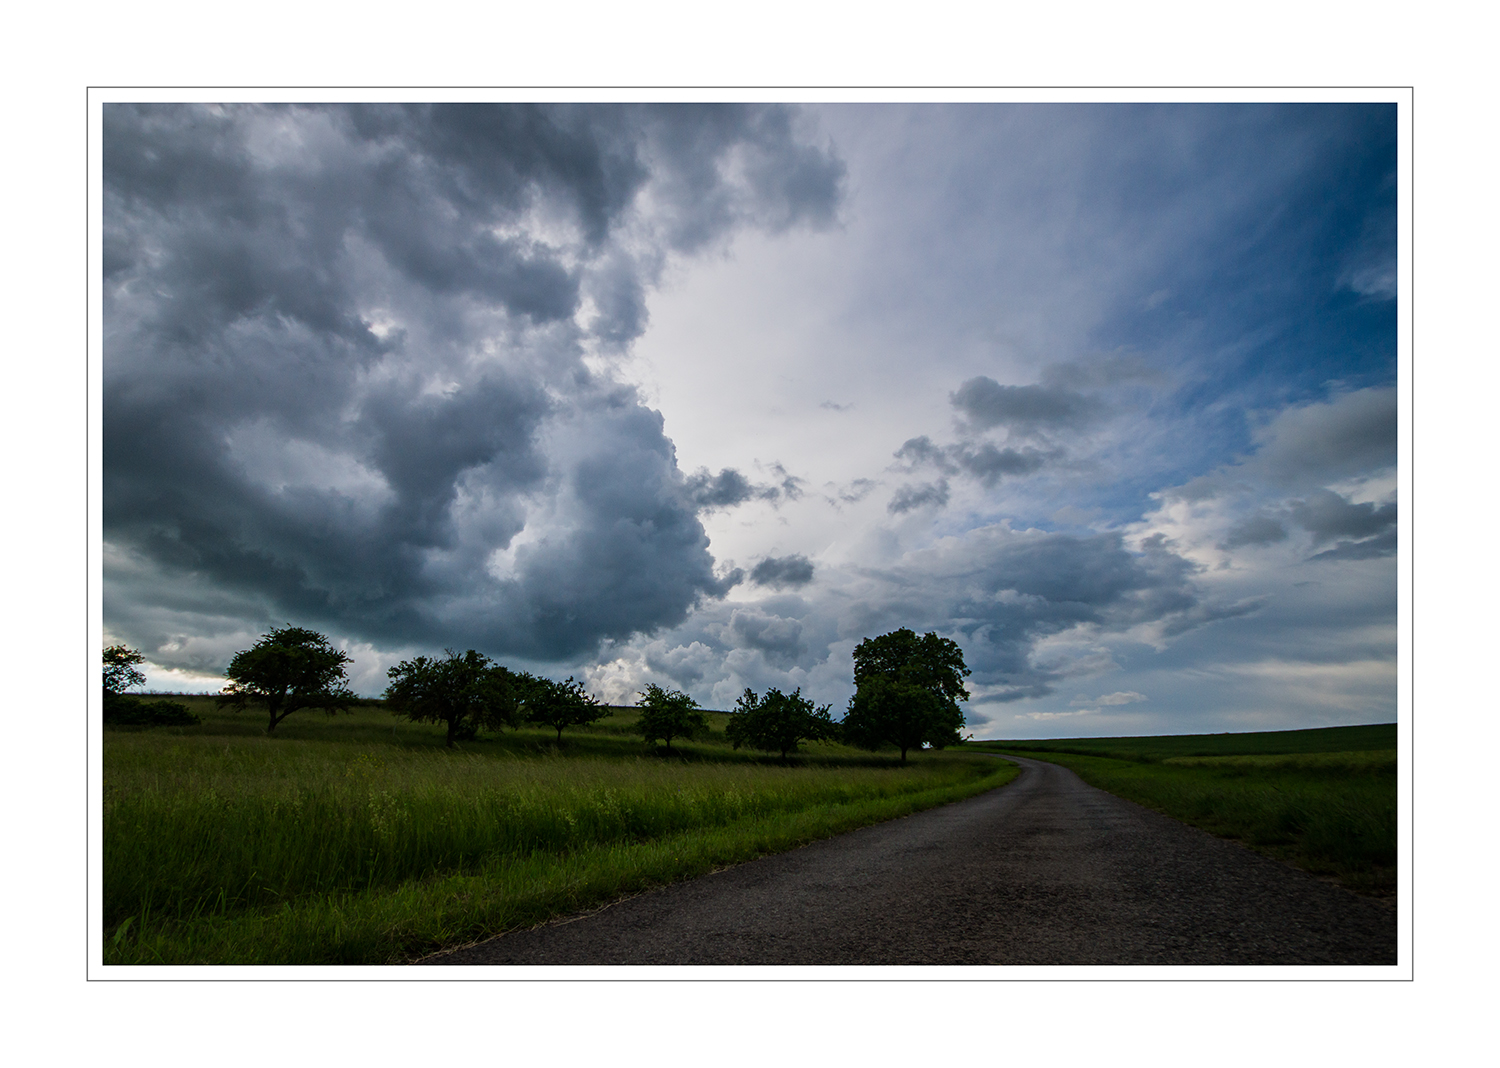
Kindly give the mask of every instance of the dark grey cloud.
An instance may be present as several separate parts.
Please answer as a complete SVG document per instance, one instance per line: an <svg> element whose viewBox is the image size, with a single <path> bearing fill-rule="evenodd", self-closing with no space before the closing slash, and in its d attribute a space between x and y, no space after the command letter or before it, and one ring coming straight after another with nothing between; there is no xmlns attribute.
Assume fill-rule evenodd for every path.
<svg viewBox="0 0 1500 1068"><path fill-rule="evenodd" d="M213 106L107 104L104 109L104 530L113 559L133 559L135 571L107 573L108 625L167 664L163 634L192 624L225 632L267 620L307 622L388 646L468 645L549 660L681 621L695 603L722 595L743 573L718 578L697 511L753 497L799 495L801 481L777 467L775 485L759 488L733 470L682 477L660 417L633 392L586 368L585 354L625 347L646 328L646 296L670 255L708 247L747 225L774 231L835 220L843 183L843 165L786 107L521 105Z"/></svg>
<svg viewBox="0 0 1500 1068"><path fill-rule="evenodd" d="M1023 475L1038 471L1051 456L1039 450L1029 448L1019 450L1011 447L997 448L994 444L987 442L975 447L961 446L954 455L958 466L987 485L995 485L1004 475Z"/></svg>
<svg viewBox="0 0 1500 1068"><path fill-rule="evenodd" d="M754 499L774 498L777 494L776 489L755 486L737 470L725 468L717 475L712 475L704 468L685 479L685 492L689 501L698 508L726 508Z"/></svg>
<svg viewBox="0 0 1500 1068"><path fill-rule="evenodd" d="M1375 537L1360 541L1342 540L1334 548L1322 551L1312 556L1310 560L1361 560L1392 556L1396 554L1398 547L1398 531L1393 527Z"/></svg>
<svg viewBox="0 0 1500 1068"><path fill-rule="evenodd" d="M1048 695L1074 669L1069 663L1037 658L1038 642L1078 628L1117 632L1140 626L1179 633L1256 610L1256 603L1222 605L1205 601L1194 582L1197 566L1177 554L1171 544L1157 534L1134 551L1117 531L1084 536L1040 531L1017 532L993 526L973 531L948 545L908 555L899 565L870 574L871 585L840 625L847 637L868 636L899 626L938 630L959 640L973 674L971 682L983 690L985 701L1009 702Z"/></svg>
<svg viewBox="0 0 1500 1068"><path fill-rule="evenodd" d="M903 461L911 468L926 465L932 466L946 474L956 474L959 468L950 455L950 448L938 446L926 435L907 440L893 455L898 459Z"/></svg>
<svg viewBox="0 0 1500 1068"><path fill-rule="evenodd" d="M730 621L730 629L738 646L758 650L774 662L790 663L806 649L803 639L803 625L801 621L766 612L756 607L735 608Z"/></svg>
<svg viewBox="0 0 1500 1068"><path fill-rule="evenodd" d="M1262 514L1257 514L1242 521L1231 528L1224 541L1220 543L1220 548L1228 549L1248 545L1267 545L1286 540L1288 534L1281 522L1275 518Z"/></svg>
<svg viewBox="0 0 1500 1068"><path fill-rule="evenodd" d="M1395 467L1397 456L1397 398L1395 388L1381 387L1336 394L1328 400L1284 409L1253 431L1254 449L1250 454L1180 485L1163 489L1162 496L1195 502L1231 494L1275 492L1279 496L1292 492L1324 493L1328 485L1349 478L1369 477Z"/></svg>
<svg viewBox="0 0 1500 1068"><path fill-rule="evenodd" d="M750 581L758 585L778 588L803 586L811 582L814 574L813 564L803 555L796 554L785 557L767 557L755 566L749 573Z"/></svg>
<svg viewBox="0 0 1500 1068"><path fill-rule="evenodd" d="M753 500L778 501L782 499L796 500L802 496L804 480L790 474L779 464L774 464L772 470L778 481L770 484L754 484L738 470L725 468L717 475L711 475L705 467L684 479L684 490L687 500L699 510L728 508Z"/></svg>
<svg viewBox="0 0 1500 1068"><path fill-rule="evenodd" d="M1019 386L1003 385L986 376L978 376L964 382L950 397L951 402L975 427L984 428L1003 426L1024 432L1037 429L1068 428L1080 426L1095 419L1102 410L1098 402L1082 393L1059 386L1031 385Z"/></svg>
<svg viewBox="0 0 1500 1068"><path fill-rule="evenodd" d="M962 442L947 446L937 446L926 435L907 440L893 456L906 463L908 471L923 466L931 466L948 476L962 472L977 478L987 486L994 486L1005 476L1032 474L1042 468L1047 462L1060 456L1060 452L1027 447L1019 449L1010 446L998 447L989 441L980 443Z"/></svg>
<svg viewBox="0 0 1500 1068"><path fill-rule="evenodd" d="M1322 489L1294 503L1291 510L1292 518L1300 525L1312 533L1316 545L1338 538L1360 539L1376 535L1394 527L1397 521L1397 505L1393 502L1378 507L1372 502L1356 504L1330 490Z"/></svg>
<svg viewBox="0 0 1500 1068"><path fill-rule="evenodd" d="M1394 387L1366 389L1336 396L1329 401L1286 410L1255 434L1261 448L1245 466L1247 470L1282 486L1323 485L1340 478L1366 474L1395 466L1397 445L1397 396Z"/></svg>
<svg viewBox="0 0 1500 1068"><path fill-rule="evenodd" d="M892 497L887 506L889 512L893 514L902 514L920 507L931 505L941 507L947 504L950 496L950 488L947 479L940 479L934 482L907 485L900 487Z"/></svg>
<svg viewBox="0 0 1500 1068"><path fill-rule="evenodd" d="M1395 555L1397 548L1398 507L1395 501L1378 506L1372 502L1354 503L1332 490L1322 489L1294 503L1291 510L1295 521L1312 533L1314 546L1336 540L1334 547L1312 555L1311 560L1365 560Z"/></svg>

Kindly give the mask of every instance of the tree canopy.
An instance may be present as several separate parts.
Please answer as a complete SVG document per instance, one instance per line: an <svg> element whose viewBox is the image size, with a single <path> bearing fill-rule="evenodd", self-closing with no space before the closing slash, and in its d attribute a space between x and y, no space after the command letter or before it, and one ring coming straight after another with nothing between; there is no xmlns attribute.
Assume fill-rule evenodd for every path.
<svg viewBox="0 0 1500 1068"><path fill-rule="evenodd" d="M527 676L528 695L525 700L523 714L526 722L550 727L557 731L557 742L561 744L563 730L568 727L586 726L609 714L609 708L587 693L582 683L574 680L571 676L564 682Z"/></svg>
<svg viewBox="0 0 1500 1068"><path fill-rule="evenodd" d="M900 749L903 762L909 749L928 745L938 748L959 742L965 715L957 703L969 697L962 680L970 674L957 643L931 632L919 637L911 629L902 629L860 642L854 652L856 692L842 723L845 740L872 750L888 743Z"/></svg>
<svg viewBox="0 0 1500 1068"><path fill-rule="evenodd" d="M752 689L746 688L730 715L726 733L736 750L743 745L768 752L779 752L784 761L790 752L796 751L801 741L828 740L839 736L839 726L831 718L829 705L814 708L812 701L801 696L800 687L789 695L773 688L760 698Z"/></svg>
<svg viewBox="0 0 1500 1068"><path fill-rule="evenodd" d="M684 692L663 688L655 684L650 684L640 693L637 705L641 709L636 727L648 743L662 738L669 753L673 737L688 739L708 729L707 720L691 696Z"/></svg>
<svg viewBox="0 0 1500 1068"><path fill-rule="evenodd" d="M299 627L285 627L271 630L250 649L236 653L225 672L231 683L219 694L218 703L241 708L251 702L265 704L269 713L268 733L274 732L278 723L300 708L320 707L332 714L347 707L356 697L348 688L345 664L352 661L348 655L333 647L323 634Z"/></svg>
<svg viewBox="0 0 1500 1068"><path fill-rule="evenodd" d="M461 655L449 649L442 660L420 656L387 669L390 683L384 696L391 711L414 722L444 723L447 727L446 746L473 739L482 727L514 726L534 680L492 663L487 656L471 649Z"/></svg>
<svg viewBox="0 0 1500 1068"><path fill-rule="evenodd" d="M144 663L144 655L139 651L131 649L124 645L115 645L106 648L103 652L103 690L113 694L120 694L130 687L141 685L146 681L146 676L133 665Z"/></svg>

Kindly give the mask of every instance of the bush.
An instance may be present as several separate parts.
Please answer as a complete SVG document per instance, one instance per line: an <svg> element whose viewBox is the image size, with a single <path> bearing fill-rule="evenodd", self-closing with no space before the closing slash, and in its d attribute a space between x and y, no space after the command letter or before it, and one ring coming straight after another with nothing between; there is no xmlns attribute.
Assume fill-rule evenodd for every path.
<svg viewBox="0 0 1500 1068"><path fill-rule="evenodd" d="M104 708L103 723L112 726L190 726L200 724L203 720L179 702L161 701L146 702L106 690L104 694Z"/></svg>

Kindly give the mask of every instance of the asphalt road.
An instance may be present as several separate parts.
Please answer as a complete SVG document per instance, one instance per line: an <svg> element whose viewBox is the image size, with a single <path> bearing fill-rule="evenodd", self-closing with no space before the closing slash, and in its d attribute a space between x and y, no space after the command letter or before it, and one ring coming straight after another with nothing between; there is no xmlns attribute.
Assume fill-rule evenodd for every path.
<svg viewBox="0 0 1500 1068"><path fill-rule="evenodd" d="M1017 758L1024 771L1013 783L975 798L863 829L634 897L599 910L426 959L423 964L723 965L1396 964L1396 915L1391 903L1367 899L1094 788L1058 765Z"/></svg>

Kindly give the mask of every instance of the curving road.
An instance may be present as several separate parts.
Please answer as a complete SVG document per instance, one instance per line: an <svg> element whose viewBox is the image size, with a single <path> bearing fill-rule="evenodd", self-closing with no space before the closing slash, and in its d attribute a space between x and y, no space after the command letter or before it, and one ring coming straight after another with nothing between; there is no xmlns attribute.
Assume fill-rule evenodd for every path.
<svg viewBox="0 0 1500 1068"><path fill-rule="evenodd" d="M970 965L975 964L1396 964L1396 914L1392 904L1364 898L1089 786L1058 765L1014 757L1024 770L1011 784L975 798L867 828L624 900L603 909L423 960L422 964Z"/></svg>

